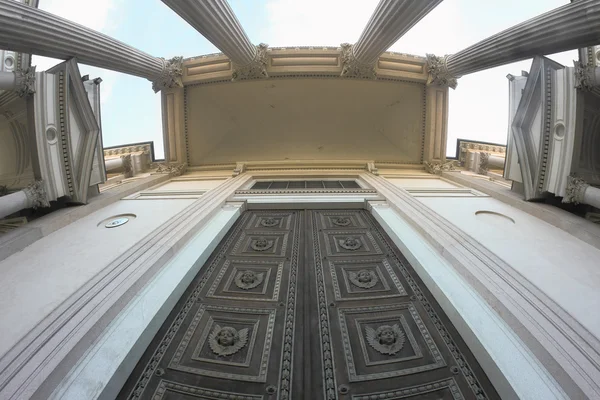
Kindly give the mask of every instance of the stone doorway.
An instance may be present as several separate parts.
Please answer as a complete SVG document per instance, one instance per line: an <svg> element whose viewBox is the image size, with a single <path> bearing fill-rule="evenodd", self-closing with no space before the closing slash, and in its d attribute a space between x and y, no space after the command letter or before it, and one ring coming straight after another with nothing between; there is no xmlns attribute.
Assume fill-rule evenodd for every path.
<svg viewBox="0 0 600 400"><path fill-rule="evenodd" d="M499 397L471 353L409 264L369 213L363 210L246 211L226 236L183 295L144 354L119 395L120 399L381 399L495 399Z"/></svg>

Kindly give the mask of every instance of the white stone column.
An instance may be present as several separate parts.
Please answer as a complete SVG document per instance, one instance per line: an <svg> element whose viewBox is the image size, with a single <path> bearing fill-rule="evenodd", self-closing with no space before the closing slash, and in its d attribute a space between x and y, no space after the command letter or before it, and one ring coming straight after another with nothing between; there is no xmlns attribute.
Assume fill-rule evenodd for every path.
<svg viewBox="0 0 600 400"><path fill-rule="evenodd" d="M12 0L0 0L0 48L25 53L33 54L66 60L75 57L82 63L146 78L153 82L153 87L157 91L165 87L181 86L181 68L182 58L178 57L168 60L152 56L103 34L52 14L28 6Z"/></svg>
<svg viewBox="0 0 600 400"><path fill-rule="evenodd" d="M567 185L565 191L565 195L562 201L563 203L588 204L600 209L600 188L594 187L590 185L582 179L577 177L569 176L567 181Z"/></svg>
<svg viewBox="0 0 600 400"><path fill-rule="evenodd" d="M377 6L357 42L353 45L342 43L342 59L344 63L342 76L375 78L375 65L380 55L388 49L401 37L443 0L381 0Z"/></svg>
<svg viewBox="0 0 600 400"><path fill-rule="evenodd" d="M20 97L21 97L35 93L35 65L34 67L30 67L24 70L16 70L12 72L8 72L0 71L0 90L16 90Z"/></svg>
<svg viewBox="0 0 600 400"><path fill-rule="evenodd" d="M50 205L46 196L42 181L37 181L23 190L0 197L0 219L24 209L31 208L49 207Z"/></svg>
<svg viewBox="0 0 600 400"><path fill-rule="evenodd" d="M473 45L455 54L440 57L430 54L426 55L428 59L429 83L445 85L455 88L457 78L467 74L540 55L545 55L593 45L600 43L600 0L580 0L558 8L505 30Z"/></svg>
<svg viewBox="0 0 600 400"><path fill-rule="evenodd" d="M161 0L168 6L226 55L233 63L233 79L246 79L268 77L266 70L266 45L254 46L248 37L236 16L226 0Z"/></svg>
<svg viewBox="0 0 600 400"><path fill-rule="evenodd" d="M119 156L118 158L112 158L105 161L105 168L107 172L122 171L127 177L132 175L133 168L132 167L132 156L129 154Z"/></svg>

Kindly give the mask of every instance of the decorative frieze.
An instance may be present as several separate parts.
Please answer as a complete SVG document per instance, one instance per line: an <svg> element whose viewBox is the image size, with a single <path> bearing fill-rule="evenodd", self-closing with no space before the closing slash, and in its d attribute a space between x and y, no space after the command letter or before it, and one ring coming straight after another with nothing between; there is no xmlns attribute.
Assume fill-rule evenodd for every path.
<svg viewBox="0 0 600 400"><path fill-rule="evenodd" d="M354 46L348 43L343 43L341 46L341 59L343 66L341 74L342 77L348 77L370 79L376 79L375 63L365 64L361 62L354 56L353 51Z"/></svg>
<svg viewBox="0 0 600 400"><path fill-rule="evenodd" d="M452 160L443 163L441 162L424 162L424 166L427 173L438 175L441 175L443 171L450 171L456 169L456 160Z"/></svg>
<svg viewBox="0 0 600 400"><path fill-rule="evenodd" d="M185 173L188 164L162 163L156 163L152 166L157 168L154 174L167 174L171 177L179 176Z"/></svg>
<svg viewBox="0 0 600 400"><path fill-rule="evenodd" d="M565 190L565 194L562 200L563 203L572 203L577 204L584 203L584 197L586 190L591 186L586 182L580 178L572 176L568 176L567 181L567 185Z"/></svg>
<svg viewBox="0 0 600 400"><path fill-rule="evenodd" d="M43 181L38 180L28 186L27 188L23 189L28 201L28 205L32 208L36 209L39 208L50 207L50 204L47 198L46 191L45 192Z"/></svg>
<svg viewBox="0 0 600 400"><path fill-rule="evenodd" d="M268 60L267 54L268 46L267 44L261 43L256 48L256 53L252 62L245 65L239 65L235 63L232 63L232 81L251 79L255 79L268 78L267 66Z"/></svg>
<svg viewBox="0 0 600 400"><path fill-rule="evenodd" d="M427 84L430 85L446 86L455 89L457 86L457 79L460 77L452 75L448 70L447 65L447 56L440 57L433 54L427 54L427 64L428 80Z"/></svg>
<svg viewBox="0 0 600 400"><path fill-rule="evenodd" d="M152 87L155 93L163 89L175 87L183 87L182 79L183 71L183 57L177 56L168 60L161 58L163 65L161 73L152 83Z"/></svg>

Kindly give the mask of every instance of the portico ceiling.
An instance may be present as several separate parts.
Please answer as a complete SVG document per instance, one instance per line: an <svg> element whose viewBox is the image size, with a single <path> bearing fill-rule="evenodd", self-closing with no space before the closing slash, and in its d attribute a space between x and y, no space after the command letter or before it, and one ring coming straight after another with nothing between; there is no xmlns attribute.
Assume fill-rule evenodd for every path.
<svg viewBox="0 0 600 400"><path fill-rule="evenodd" d="M216 84L187 86L185 96L187 159L190 166L248 161L313 160L371 160L422 164L425 123L425 87L423 83L400 81L383 81L329 78L281 78Z"/></svg>

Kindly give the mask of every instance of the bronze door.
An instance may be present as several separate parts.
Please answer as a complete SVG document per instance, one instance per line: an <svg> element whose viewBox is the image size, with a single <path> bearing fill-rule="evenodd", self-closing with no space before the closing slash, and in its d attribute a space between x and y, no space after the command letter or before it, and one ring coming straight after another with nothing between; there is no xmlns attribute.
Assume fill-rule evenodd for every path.
<svg viewBox="0 0 600 400"><path fill-rule="evenodd" d="M472 355L408 263L367 211L359 210L335 210L313 211L246 211L200 271L171 313L144 354L119 395L123 399L339 399L494 399L498 396Z"/></svg>

